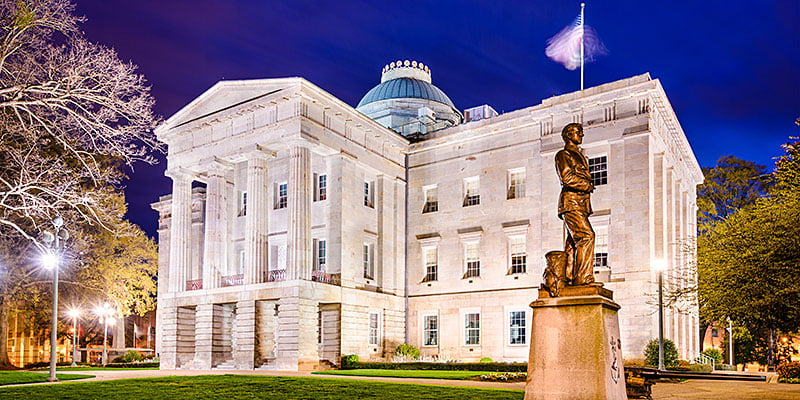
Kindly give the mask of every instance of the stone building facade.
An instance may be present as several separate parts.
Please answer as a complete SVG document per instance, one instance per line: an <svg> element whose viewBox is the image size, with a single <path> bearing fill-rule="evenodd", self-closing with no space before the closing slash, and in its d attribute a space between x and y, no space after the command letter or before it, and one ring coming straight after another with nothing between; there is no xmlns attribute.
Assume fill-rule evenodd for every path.
<svg viewBox="0 0 800 400"><path fill-rule="evenodd" d="M159 243L158 346L162 368L315 369L322 363L338 363L340 355L357 354L363 359L387 357L399 343L414 343L427 356L451 360L527 360L530 320L528 304L536 298L544 265L544 252L561 247L562 227L555 211L559 188L552 157L562 145L559 132L568 122L583 122L586 134L584 147L598 181L592 220L597 234L596 277L613 290L619 303L624 356L639 357L646 341L657 336L657 313L649 295L656 292L652 261L663 257L674 272L691 261L681 247L694 233L695 187L703 177L660 83L647 74L548 99L533 107L467 123L445 94L431 84L428 67L399 63L385 67L383 82L355 109L302 78L220 82L167 120L155 133L169 147L167 175L173 179L173 192L152 206L160 213ZM676 342L684 359L693 358L699 346L696 306L683 313L667 311L667 336ZM396 105L399 118L386 117ZM396 79L415 80L401 85Z"/></svg>

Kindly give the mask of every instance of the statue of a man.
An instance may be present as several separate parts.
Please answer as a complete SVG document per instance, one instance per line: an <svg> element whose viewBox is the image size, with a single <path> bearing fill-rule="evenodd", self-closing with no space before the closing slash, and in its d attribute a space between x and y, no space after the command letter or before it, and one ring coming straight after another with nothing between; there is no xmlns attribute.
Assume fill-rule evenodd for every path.
<svg viewBox="0 0 800 400"><path fill-rule="evenodd" d="M565 223L568 235L565 247L566 256L572 263L567 262L566 271L568 285L572 286L589 284L594 282L593 270L595 234L589 221L589 217L592 213L590 194L594 189L588 163L579 147L584 135L581 123L570 123L563 128L562 137L566 146L555 155L555 165L562 186L558 206L558 215Z"/></svg>

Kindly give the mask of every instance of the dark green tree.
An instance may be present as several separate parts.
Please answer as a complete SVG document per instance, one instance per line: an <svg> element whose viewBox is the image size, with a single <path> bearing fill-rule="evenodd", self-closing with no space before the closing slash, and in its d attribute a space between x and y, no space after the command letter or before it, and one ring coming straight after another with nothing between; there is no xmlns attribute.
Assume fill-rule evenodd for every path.
<svg viewBox="0 0 800 400"><path fill-rule="evenodd" d="M698 229L702 232L742 208L754 204L756 200L767 194L770 182L770 177L765 166L749 161L740 159L731 155L719 157L716 166L703 168L703 173L705 177L704 183L698 187L697 194L698 216Z"/></svg>
<svg viewBox="0 0 800 400"><path fill-rule="evenodd" d="M785 154L776 162L776 170L772 177L775 183L768 196L757 199L755 203L733 212L701 234L698 239L698 254L699 302L702 316L708 321L723 321L729 317L734 321L734 325L746 328L755 337L764 331L767 340L766 361L771 368L775 365L778 331L797 331L800 327L800 232L800 142L795 142L784 145Z"/></svg>
<svg viewBox="0 0 800 400"><path fill-rule="evenodd" d="M658 367L659 351L659 344L658 339L652 339L646 346L644 350L645 361L648 366ZM664 364L667 368L672 367L677 365L679 359L677 350L673 342L668 339L664 339Z"/></svg>

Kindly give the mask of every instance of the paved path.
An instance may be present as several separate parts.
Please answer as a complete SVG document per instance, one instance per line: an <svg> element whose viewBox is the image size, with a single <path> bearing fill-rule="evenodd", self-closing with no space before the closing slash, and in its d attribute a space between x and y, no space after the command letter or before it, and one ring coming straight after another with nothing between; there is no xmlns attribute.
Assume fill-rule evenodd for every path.
<svg viewBox="0 0 800 400"><path fill-rule="evenodd" d="M800 399L800 385L776 384L773 374L770 383L758 382L691 380L678 383L660 382L653 386L653 400L671 399L735 400L783 400ZM266 371L223 371L215 370L195 371L181 370L171 371L149 370L105 370L101 371L79 371L58 373L73 373L94 374L94 378L64 382L102 381L119 379L176 376L214 375L233 374L273 376L283 376L350 379L403 383L429 384L434 385L479 387L513 389L524 389L524 383L508 383L455 380L405 378L314 375L306 372ZM37 384L53 384L46 382Z"/></svg>

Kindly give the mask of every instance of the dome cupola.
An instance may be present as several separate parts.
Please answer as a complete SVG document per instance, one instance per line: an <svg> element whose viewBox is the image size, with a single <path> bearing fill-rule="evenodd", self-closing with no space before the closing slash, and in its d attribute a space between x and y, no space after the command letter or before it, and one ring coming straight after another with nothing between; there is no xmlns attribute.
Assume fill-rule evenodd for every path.
<svg viewBox="0 0 800 400"><path fill-rule="evenodd" d="M381 83L370 90L361 100L356 108L363 113L377 122L406 136L416 136L447 127L456 125L462 122L462 116L448 96L441 90L432 84L429 66L413 61L406 60L393 62L385 66L382 71Z"/></svg>

